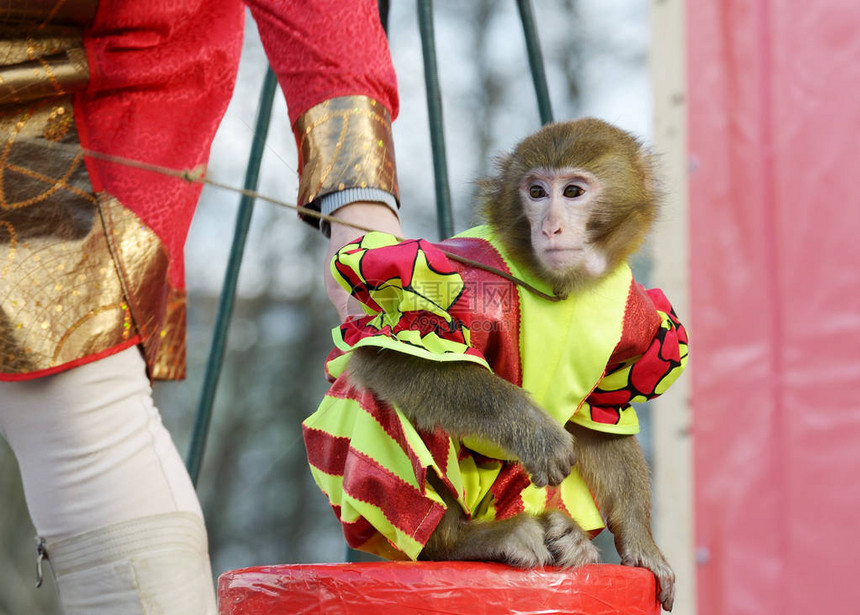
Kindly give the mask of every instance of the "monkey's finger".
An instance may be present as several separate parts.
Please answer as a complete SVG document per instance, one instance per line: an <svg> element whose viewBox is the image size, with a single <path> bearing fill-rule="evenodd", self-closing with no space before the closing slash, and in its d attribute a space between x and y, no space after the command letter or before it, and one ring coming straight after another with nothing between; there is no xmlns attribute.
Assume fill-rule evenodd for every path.
<svg viewBox="0 0 860 615"><path fill-rule="evenodd" d="M568 474L570 473L570 469L574 467L578 460L575 450L572 447L568 454Z"/></svg>
<svg viewBox="0 0 860 615"><path fill-rule="evenodd" d="M537 487L545 487L548 483L548 479L544 473L540 472L534 472L530 474L531 482Z"/></svg>
<svg viewBox="0 0 860 615"><path fill-rule="evenodd" d="M671 611L673 607L675 594L675 582L674 573L661 571L657 572L651 571L655 574L658 590L657 599L666 611Z"/></svg>
<svg viewBox="0 0 860 615"><path fill-rule="evenodd" d="M569 476L575 463L575 457L571 449L559 458L552 461L549 465L546 475L546 480L545 484L552 486L558 486Z"/></svg>
<svg viewBox="0 0 860 615"><path fill-rule="evenodd" d="M572 466L560 465L552 469L550 477L547 483L552 486L557 486L561 484L569 474Z"/></svg>
<svg viewBox="0 0 860 615"><path fill-rule="evenodd" d="M621 557L621 565L635 567L643 567L649 569L655 577L657 588L657 600L662 606L664 610L671 611L673 607L675 594L675 577L674 573L665 562L654 562L628 553Z"/></svg>
<svg viewBox="0 0 860 615"><path fill-rule="evenodd" d="M567 451L567 455L560 462L556 469L556 473L555 477L558 481L552 483L554 486L560 484L570 475L572 470L576 463L577 459L572 448Z"/></svg>
<svg viewBox="0 0 860 615"><path fill-rule="evenodd" d="M674 584L669 584L668 588L664 588L662 582L660 585L660 591L658 595L658 600L662 605L664 610L668 612L672 611L674 603Z"/></svg>

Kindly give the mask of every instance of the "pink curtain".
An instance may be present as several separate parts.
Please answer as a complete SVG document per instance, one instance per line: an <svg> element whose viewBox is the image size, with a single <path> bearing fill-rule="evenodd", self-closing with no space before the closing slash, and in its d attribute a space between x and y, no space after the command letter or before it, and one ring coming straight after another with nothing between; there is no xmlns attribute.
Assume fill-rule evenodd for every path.
<svg viewBox="0 0 860 615"><path fill-rule="evenodd" d="M760 615L860 613L860 578L856 556L860 547L860 124L860 3L855 0L687 0L691 185L691 343L694 426L696 535L699 615L746 613Z"/></svg>

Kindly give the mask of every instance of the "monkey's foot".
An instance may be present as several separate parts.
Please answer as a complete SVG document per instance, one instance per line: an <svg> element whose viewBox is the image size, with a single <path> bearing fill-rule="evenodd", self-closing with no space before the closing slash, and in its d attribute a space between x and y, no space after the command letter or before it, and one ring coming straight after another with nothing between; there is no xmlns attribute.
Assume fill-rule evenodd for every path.
<svg viewBox="0 0 860 615"><path fill-rule="evenodd" d="M522 513L509 519L484 522L467 522L461 526L460 533L452 547L441 551L437 548L432 552L427 552L428 559L441 559L483 561L495 561L526 569L534 568L552 564L553 558L544 541L544 527L539 520L526 514Z"/></svg>
<svg viewBox="0 0 860 615"><path fill-rule="evenodd" d="M544 541L552 556L554 565L562 567L575 567L599 562L599 552L592 542L575 521L565 514L559 511L550 511L541 516L541 520L545 530Z"/></svg>
<svg viewBox="0 0 860 615"><path fill-rule="evenodd" d="M649 569L655 576L658 587L657 599L666 611L672 611L675 594L675 574L656 545L652 543L648 546L629 549L621 549L621 565L643 567Z"/></svg>
<svg viewBox="0 0 860 615"><path fill-rule="evenodd" d="M515 567L529 569L552 564L553 558L544 541L544 528L538 519L525 514L521 514L506 521L511 522L511 526L498 543L499 560ZM501 524L506 522L496 522Z"/></svg>

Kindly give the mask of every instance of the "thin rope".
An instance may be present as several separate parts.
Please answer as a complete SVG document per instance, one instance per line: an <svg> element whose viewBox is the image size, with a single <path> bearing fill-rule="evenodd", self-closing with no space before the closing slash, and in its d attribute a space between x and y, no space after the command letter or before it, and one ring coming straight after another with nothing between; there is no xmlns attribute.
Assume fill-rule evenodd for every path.
<svg viewBox="0 0 860 615"><path fill-rule="evenodd" d="M25 142L44 147L60 149L75 153L81 153L92 158L178 178L189 183L199 183L239 194L245 197L265 201L332 224L340 224L367 233L377 231L373 228L360 224L344 221L334 216L323 214L313 209L297 205L245 188L240 188L206 177L204 165L199 165L193 169L176 169L125 157L105 153L75 145L49 142L41 140L22 137L17 137L17 141ZM549 301L559 301L564 298L543 292L527 282L495 267L458 255L437 246L449 259L470 266L492 273L522 287L537 296ZM399 241L406 241L404 237L393 235Z"/></svg>

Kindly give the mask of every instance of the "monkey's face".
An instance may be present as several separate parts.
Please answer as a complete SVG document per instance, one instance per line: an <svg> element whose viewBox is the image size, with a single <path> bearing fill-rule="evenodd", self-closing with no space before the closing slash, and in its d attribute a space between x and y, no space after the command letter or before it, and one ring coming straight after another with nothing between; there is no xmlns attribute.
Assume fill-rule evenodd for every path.
<svg viewBox="0 0 860 615"><path fill-rule="evenodd" d="M519 188L524 213L530 224L531 244L537 261L552 278L574 276L581 279L596 279L605 274L608 266L608 259L600 244L592 241L589 235L593 214L599 202L602 184L595 175L584 169L566 167L561 169L532 169L524 175Z"/></svg>
<svg viewBox="0 0 860 615"><path fill-rule="evenodd" d="M652 158L635 137L601 120L586 119L548 125L518 144L512 153L497 159L498 175L481 183L487 220L514 260L524 264L553 287L560 297L575 292L612 271L638 248L653 222L657 207Z"/></svg>

